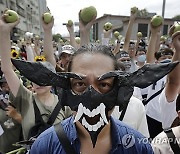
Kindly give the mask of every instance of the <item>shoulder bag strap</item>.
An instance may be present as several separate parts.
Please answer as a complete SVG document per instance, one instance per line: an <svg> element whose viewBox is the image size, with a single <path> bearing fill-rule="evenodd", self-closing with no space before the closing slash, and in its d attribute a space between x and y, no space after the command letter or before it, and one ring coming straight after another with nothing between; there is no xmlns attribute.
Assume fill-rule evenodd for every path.
<svg viewBox="0 0 180 154"><path fill-rule="evenodd" d="M123 119L125 114L129 103L128 103L122 111L120 116L119 119L121 122Z"/></svg>
<svg viewBox="0 0 180 154"><path fill-rule="evenodd" d="M36 124L40 122L44 122L42 118L41 114L37 105L35 101L34 95L33 97L32 95L34 109L35 118L35 122Z"/></svg>
<svg viewBox="0 0 180 154"><path fill-rule="evenodd" d="M59 140L62 145L62 146L64 149L66 153L67 154L76 154L74 147L72 146L63 128L61 124L62 123L57 123L59 124L54 125L54 127L56 134L57 135Z"/></svg>
<svg viewBox="0 0 180 154"><path fill-rule="evenodd" d="M52 113L51 114L51 115L48 120L47 123L47 124L52 125L53 125L54 122L57 117L58 113L59 114L61 107L61 99L59 96L58 99L59 100Z"/></svg>
<svg viewBox="0 0 180 154"><path fill-rule="evenodd" d="M164 87L162 88L158 91L155 93L145 101L142 102L144 103L142 104L147 105L149 101L150 101L157 96L163 91Z"/></svg>
<svg viewBox="0 0 180 154"><path fill-rule="evenodd" d="M166 134L169 140L169 143L173 152L175 153L173 154L179 154L180 152L180 148L178 144L178 141L177 141L175 136L172 130L173 129L167 129L169 130L164 130L164 131Z"/></svg>

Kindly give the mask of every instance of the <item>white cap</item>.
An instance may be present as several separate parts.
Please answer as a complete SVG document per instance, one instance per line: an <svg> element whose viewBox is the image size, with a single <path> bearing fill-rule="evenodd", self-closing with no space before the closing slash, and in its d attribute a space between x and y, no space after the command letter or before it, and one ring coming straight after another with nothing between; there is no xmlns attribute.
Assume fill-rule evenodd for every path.
<svg viewBox="0 0 180 154"><path fill-rule="evenodd" d="M62 47L62 51L61 51L59 56L63 55L62 54L62 53L66 53L71 55L74 54L75 50L75 48L73 46L69 45L65 45Z"/></svg>

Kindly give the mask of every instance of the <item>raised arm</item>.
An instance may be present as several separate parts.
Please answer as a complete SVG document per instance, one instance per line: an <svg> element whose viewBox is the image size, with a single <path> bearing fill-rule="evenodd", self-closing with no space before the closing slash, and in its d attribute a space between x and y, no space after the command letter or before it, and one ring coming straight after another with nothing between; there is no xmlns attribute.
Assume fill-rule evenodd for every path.
<svg viewBox="0 0 180 154"><path fill-rule="evenodd" d="M7 23L5 22L5 18L6 14L3 14L1 18L0 19L0 47L1 63L1 67L2 71L4 74L11 91L14 96L16 96L20 85L20 81L13 69L12 66L11 60L11 56L10 52L11 50L10 33L13 28L19 23L19 18L16 22L12 23Z"/></svg>
<svg viewBox="0 0 180 154"><path fill-rule="evenodd" d="M66 25L67 29L69 33L70 39L70 45L71 45L75 48L76 48L77 50L78 46L75 40L74 26L74 24L71 26L70 27L67 23Z"/></svg>
<svg viewBox="0 0 180 154"><path fill-rule="evenodd" d="M178 64L173 71L170 72L167 77L167 81L166 85L165 90L166 97L168 102L172 102L177 96L180 92L180 64ZM176 33L172 35L172 39L173 45L175 49L175 52L173 56L172 61L179 61L180 63L180 32L176 32ZM170 30L170 34L173 31L174 27L174 25Z"/></svg>
<svg viewBox="0 0 180 154"><path fill-rule="evenodd" d="M147 55L147 59L146 57L147 61L145 62L150 63L154 63L155 61L154 53L156 52L155 49L156 51L157 40L158 42L158 37L160 37L160 30L162 26L163 25L161 25L157 27L155 27L151 25L151 35L149 41L148 47L146 55Z"/></svg>
<svg viewBox="0 0 180 154"><path fill-rule="evenodd" d="M160 41L161 33L160 30L157 34L157 38L155 48L155 52L158 52L160 48Z"/></svg>
<svg viewBox="0 0 180 154"><path fill-rule="evenodd" d="M124 51L128 51L130 41L133 25L137 15L137 10L136 12L132 12L131 10L131 14L129 22L127 29L126 36L125 34L125 39L124 43L123 48Z"/></svg>
<svg viewBox="0 0 180 154"><path fill-rule="evenodd" d="M80 11L79 14L79 22L80 36L81 41L80 46L82 46L86 44L89 44L90 42L90 30L96 18L96 16L92 17L94 18L89 22L90 23L84 24L80 18Z"/></svg>
<svg viewBox="0 0 180 154"><path fill-rule="evenodd" d="M111 52L115 55L120 51L120 47L121 45L120 44L121 40L119 39L117 39L115 47L113 51Z"/></svg>
<svg viewBox="0 0 180 154"><path fill-rule="evenodd" d="M56 61L54 55L53 47L52 38L52 28L54 24L54 19L53 16L51 22L47 24L47 23L44 22L43 17L41 21L42 21L42 25L44 30L44 41L43 48L43 52L45 56L47 61L51 63L55 68L56 64Z"/></svg>

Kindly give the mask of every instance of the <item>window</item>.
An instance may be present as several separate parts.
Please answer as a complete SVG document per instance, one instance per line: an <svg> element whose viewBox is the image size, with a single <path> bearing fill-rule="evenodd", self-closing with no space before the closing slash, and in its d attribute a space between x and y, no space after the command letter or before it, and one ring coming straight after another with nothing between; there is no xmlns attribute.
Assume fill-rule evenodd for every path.
<svg viewBox="0 0 180 154"><path fill-rule="evenodd" d="M93 40L96 40L94 41L98 40L98 23L95 23L93 26Z"/></svg>
<svg viewBox="0 0 180 154"><path fill-rule="evenodd" d="M164 25L163 28L163 35L167 35L168 33L168 25Z"/></svg>
<svg viewBox="0 0 180 154"><path fill-rule="evenodd" d="M96 40L100 39L98 37L98 23L96 23Z"/></svg>
<svg viewBox="0 0 180 154"><path fill-rule="evenodd" d="M148 24L138 24L138 31L142 32L143 36L143 37L147 37L148 29Z"/></svg>
<svg viewBox="0 0 180 154"><path fill-rule="evenodd" d="M4 4L3 0L0 0L0 4Z"/></svg>

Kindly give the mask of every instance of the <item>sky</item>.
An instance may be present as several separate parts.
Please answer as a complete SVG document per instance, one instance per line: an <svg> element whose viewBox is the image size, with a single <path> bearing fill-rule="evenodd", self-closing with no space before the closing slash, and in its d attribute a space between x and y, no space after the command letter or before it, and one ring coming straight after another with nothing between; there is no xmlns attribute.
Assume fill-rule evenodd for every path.
<svg viewBox="0 0 180 154"><path fill-rule="evenodd" d="M104 14L121 15L125 15L129 16L130 14L130 8L135 6L139 8L139 9L143 9L146 8L148 12L154 12L158 14L158 15L162 15L162 10L163 0L45 0L47 1L47 5L49 8L51 12L54 17L55 21L53 29L53 33L59 33L63 36L68 36L68 32L65 25L63 25L63 23L67 23L68 20L72 20L74 22L78 22L78 14L79 10L83 9L84 7L93 6L97 9L97 18L103 16ZM165 11L165 18L171 18L178 14L180 14L180 0L166 0Z"/></svg>

